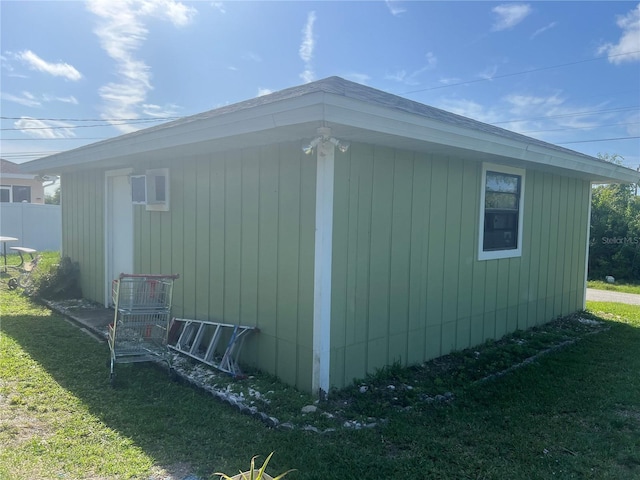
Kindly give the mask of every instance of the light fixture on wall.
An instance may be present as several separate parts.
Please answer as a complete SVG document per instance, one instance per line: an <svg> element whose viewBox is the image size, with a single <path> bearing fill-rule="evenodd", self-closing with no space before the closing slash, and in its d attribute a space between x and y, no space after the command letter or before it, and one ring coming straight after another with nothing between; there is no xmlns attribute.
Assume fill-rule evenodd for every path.
<svg viewBox="0 0 640 480"><path fill-rule="evenodd" d="M318 136L313 139L309 144L303 146L302 149L305 154L310 155L313 153L314 149L320 145L325 143L329 143L335 146L340 152L345 153L349 149L350 145L349 143L337 139L331 136L331 129L327 127L321 127L317 129Z"/></svg>

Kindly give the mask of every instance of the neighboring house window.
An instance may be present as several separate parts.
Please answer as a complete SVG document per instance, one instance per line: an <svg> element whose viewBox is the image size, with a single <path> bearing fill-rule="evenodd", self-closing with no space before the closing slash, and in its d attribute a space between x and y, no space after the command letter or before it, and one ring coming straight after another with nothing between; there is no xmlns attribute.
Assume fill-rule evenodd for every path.
<svg viewBox="0 0 640 480"><path fill-rule="evenodd" d="M21 202L31 203L31 186L20 186L14 185L13 190L12 201L15 203L23 203Z"/></svg>
<svg viewBox="0 0 640 480"><path fill-rule="evenodd" d="M20 203L24 202L31 203L31 186L16 186L18 185L10 186L4 185L0 187L0 202L9 203L9 202L16 203Z"/></svg>
<svg viewBox="0 0 640 480"><path fill-rule="evenodd" d="M522 256L522 232L525 171L521 169L491 164L483 164L480 218L479 260L484 260Z"/></svg>

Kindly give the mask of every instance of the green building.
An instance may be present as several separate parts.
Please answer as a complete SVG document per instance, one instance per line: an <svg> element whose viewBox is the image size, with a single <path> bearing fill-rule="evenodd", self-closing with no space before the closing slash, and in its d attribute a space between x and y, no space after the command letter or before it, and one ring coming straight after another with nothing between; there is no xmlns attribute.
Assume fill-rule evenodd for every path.
<svg viewBox="0 0 640 480"><path fill-rule="evenodd" d="M280 377L284 381L306 391L326 392L392 363L413 364L533 326L584 308L591 183L639 182L639 173L595 158L338 78L331 77L23 164L28 172L62 175L63 253L80 263L82 289L86 298L109 305L111 280L121 273L180 273L174 292L174 316L255 326L261 331L248 339L241 360Z"/></svg>

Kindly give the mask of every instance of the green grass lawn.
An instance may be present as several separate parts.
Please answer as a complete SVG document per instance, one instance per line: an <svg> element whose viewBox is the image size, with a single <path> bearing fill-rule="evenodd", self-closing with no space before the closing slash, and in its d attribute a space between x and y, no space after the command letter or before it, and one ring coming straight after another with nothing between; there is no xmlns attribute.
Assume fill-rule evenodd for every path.
<svg viewBox="0 0 640 480"><path fill-rule="evenodd" d="M373 429L340 429L330 433L272 429L195 388L169 380L165 371L150 364L120 365L122 385L112 390L105 365L109 348L54 313L16 293L7 291L4 278L0 294L0 479L182 479L189 473L197 473L203 479L213 478L212 473L220 470L232 474L249 465L250 457L275 452L268 469L272 475L294 468L288 479L424 478L445 479L634 479L640 475L640 307L593 303L588 307L602 318L608 329L583 336L579 342L539 358L535 362L493 380L480 382L465 381L458 368L437 378L455 394L453 402L414 402L403 408L379 407L387 422ZM419 380L407 369L390 373L408 382ZM458 373L455 383L449 376ZM512 343L520 346L517 335Z"/></svg>
<svg viewBox="0 0 640 480"><path fill-rule="evenodd" d="M626 293L640 294L640 285L638 284L618 283L612 284L602 281L592 280L587 282L588 288L592 288L597 289L614 291Z"/></svg>

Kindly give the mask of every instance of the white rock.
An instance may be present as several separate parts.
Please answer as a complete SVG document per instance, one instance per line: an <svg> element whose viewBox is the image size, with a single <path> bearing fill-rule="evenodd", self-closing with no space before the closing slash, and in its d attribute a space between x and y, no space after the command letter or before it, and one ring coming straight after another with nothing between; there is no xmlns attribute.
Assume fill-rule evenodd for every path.
<svg viewBox="0 0 640 480"><path fill-rule="evenodd" d="M319 408L314 405L309 405L302 407L301 412L304 413L313 413L317 411L318 409Z"/></svg>

